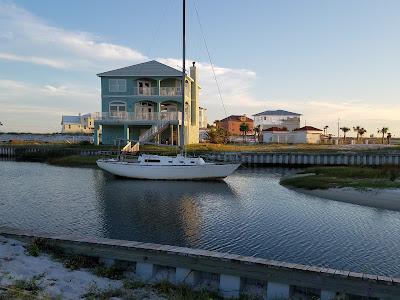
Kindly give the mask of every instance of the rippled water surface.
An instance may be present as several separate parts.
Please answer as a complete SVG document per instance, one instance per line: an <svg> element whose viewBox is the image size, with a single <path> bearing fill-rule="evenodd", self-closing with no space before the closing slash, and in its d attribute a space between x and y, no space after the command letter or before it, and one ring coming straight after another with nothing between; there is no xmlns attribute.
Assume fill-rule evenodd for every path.
<svg viewBox="0 0 400 300"><path fill-rule="evenodd" d="M168 244L229 252L266 258L363 272L400 276L400 212L360 206L323 199L291 191L279 185L279 179L285 174L293 172L287 169L243 168L222 182L190 182L140 181L117 178L98 169L57 167L44 164L0 161L0 224L27 229L33 229L55 233L70 233Z"/></svg>

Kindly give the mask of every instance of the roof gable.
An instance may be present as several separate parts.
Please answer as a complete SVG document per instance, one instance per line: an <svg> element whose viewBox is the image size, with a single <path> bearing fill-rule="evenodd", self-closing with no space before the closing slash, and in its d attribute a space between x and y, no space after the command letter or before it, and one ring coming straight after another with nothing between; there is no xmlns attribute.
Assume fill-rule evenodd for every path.
<svg viewBox="0 0 400 300"><path fill-rule="evenodd" d="M306 126L299 128L293 130L296 131L321 131L322 133L322 130L311 126Z"/></svg>
<svg viewBox="0 0 400 300"><path fill-rule="evenodd" d="M122 68L101 73L97 74L97 76L102 77L108 77L106 76L115 77L123 77L128 76L137 77L135 76L146 77L158 76L167 77L178 77L182 76L182 72L178 70L166 65L154 60L138 64L137 64Z"/></svg>
<svg viewBox="0 0 400 300"><path fill-rule="evenodd" d="M253 119L246 117L248 116L242 115L232 115L230 116L225 118L219 121L222 122L227 121L231 121L247 122L253 122ZM243 121L242 120L242 118L245 118L245 120Z"/></svg>
<svg viewBox="0 0 400 300"><path fill-rule="evenodd" d="M267 115L274 116L301 116L301 114L291 112L283 110L269 110L262 112L252 115L255 116Z"/></svg>
<svg viewBox="0 0 400 300"><path fill-rule="evenodd" d="M81 117L79 116L62 116L62 124L80 124L81 122Z"/></svg>
<svg viewBox="0 0 400 300"><path fill-rule="evenodd" d="M269 127L271 128L265 129L262 131L275 132L288 132L287 128L285 127L282 128L278 127Z"/></svg>

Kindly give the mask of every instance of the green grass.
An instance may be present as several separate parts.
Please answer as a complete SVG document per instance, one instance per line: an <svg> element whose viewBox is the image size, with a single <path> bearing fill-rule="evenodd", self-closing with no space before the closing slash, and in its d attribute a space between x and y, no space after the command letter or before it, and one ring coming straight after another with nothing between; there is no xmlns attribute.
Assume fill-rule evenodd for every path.
<svg viewBox="0 0 400 300"><path fill-rule="evenodd" d="M280 184L298 188L302 188L311 190L316 189L323 189L349 187L359 189L378 188L376 189L393 188L400 188L400 182L398 179L400 176L400 168L392 166L385 166L377 168L367 167L311 167L302 172L305 176L295 176L283 178Z"/></svg>
<svg viewBox="0 0 400 300"><path fill-rule="evenodd" d="M60 262L67 268L71 270L75 270L83 268L95 268L101 265L100 264L98 258L88 256L73 254L66 253L60 248L49 243L42 239L38 238L26 245L27 253L32 256L38 256L41 254L47 254L53 258L56 261Z"/></svg>
<svg viewBox="0 0 400 300"><path fill-rule="evenodd" d="M72 155L68 156L53 158L49 158L47 161L48 163L53 165L68 166L95 166L96 164L96 160L102 157L100 156L85 156L75 155Z"/></svg>
<svg viewBox="0 0 400 300"><path fill-rule="evenodd" d="M101 277L105 277L111 279L119 280L124 278L124 273L126 270L126 268L119 266L114 265L112 266L99 265L94 268L94 269L93 273L98 276Z"/></svg>

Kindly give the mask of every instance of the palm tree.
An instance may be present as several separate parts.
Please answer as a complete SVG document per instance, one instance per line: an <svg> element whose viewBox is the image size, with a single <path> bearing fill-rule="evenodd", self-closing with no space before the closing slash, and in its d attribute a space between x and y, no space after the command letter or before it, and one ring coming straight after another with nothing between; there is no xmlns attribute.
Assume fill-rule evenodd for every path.
<svg viewBox="0 0 400 300"><path fill-rule="evenodd" d="M357 134L357 141L359 141L362 136L367 132L365 128L364 130L364 128L360 126L355 126L357 127L353 127L353 129Z"/></svg>
<svg viewBox="0 0 400 300"><path fill-rule="evenodd" d="M362 127L358 125L358 126L353 127L353 131L357 133L357 142L359 139L359 132L361 128Z"/></svg>
<svg viewBox="0 0 400 300"><path fill-rule="evenodd" d="M380 129L378 129L378 133L381 133L382 135L382 144L384 144L384 141L385 135L388 131L389 129L388 127L384 127Z"/></svg>
<svg viewBox="0 0 400 300"><path fill-rule="evenodd" d="M362 138L363 136L367 131L366 129L362 128L360 128L357 133L358 133L359 137Z"/></svg>
<svg viewBox="0 0 400 300"><path fill-rule="evenodd" d="M345 127L341 127L340 129L344 134L344 141L346 141L346 133L351 130L349 129L351 128Z"/></svg>
<svg viewBox="0 0 400 300"><path fill-rule="evenodd" d="M324 135L327 135L327 131L329 127L327 124L326 126L324 126L323 130L324 128Z"/></svg>
<svg viewBox="0 0 400 300"><path fill-rule="evenodd" d="M247 123L243 123L241 124L240 125L240 131L242 132L243 136L243 142L245 142L245 138L247 134L248 130L249 132L249 127Z"/></svg>
<svg viewBox="0 0 400 300"><path fill-rule="evenodd" d="M257 126L253 128L254 132L254 137L257 142L259 142L259 137L261 130L261 125L257 125Z"/></svg>
<svg viewBox="0 0 400 300"><path fill-rule="evenodd" d="M387 143L390 144L391 136L392 138L391 134L392 133L387 133Z"/></svg>

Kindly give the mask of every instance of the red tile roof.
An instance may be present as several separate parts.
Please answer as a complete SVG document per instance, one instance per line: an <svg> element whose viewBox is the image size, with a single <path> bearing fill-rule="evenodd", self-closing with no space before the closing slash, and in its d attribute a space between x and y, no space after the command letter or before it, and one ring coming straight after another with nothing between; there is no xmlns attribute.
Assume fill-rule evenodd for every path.
<svg viewBox="0 0 400 300"><path fill-rule="evenodd" d="M220 122L227 121L232 121L249 122L253 122L253 119L246 117L248 116L240 115L232 115L230 116L225 118L221 120L220 121ZM245 121L242 121L241 118L245 118Z"/></svg>
<svg viewBox="0 0 400 300"><path fill-rule="evenodd" d="M267 129L262 130L265 131L272 131L270 132L275 131L286 132L288 131L287 128L283 127L284 128L276 127L271 127Z"/></svg>
<svg viewBox="0 0 400 300"><path fill-rule="evenodd" d="M293 130L296 131L323 131L323 130L310 126L306 126L299 128Z"/></svg>

